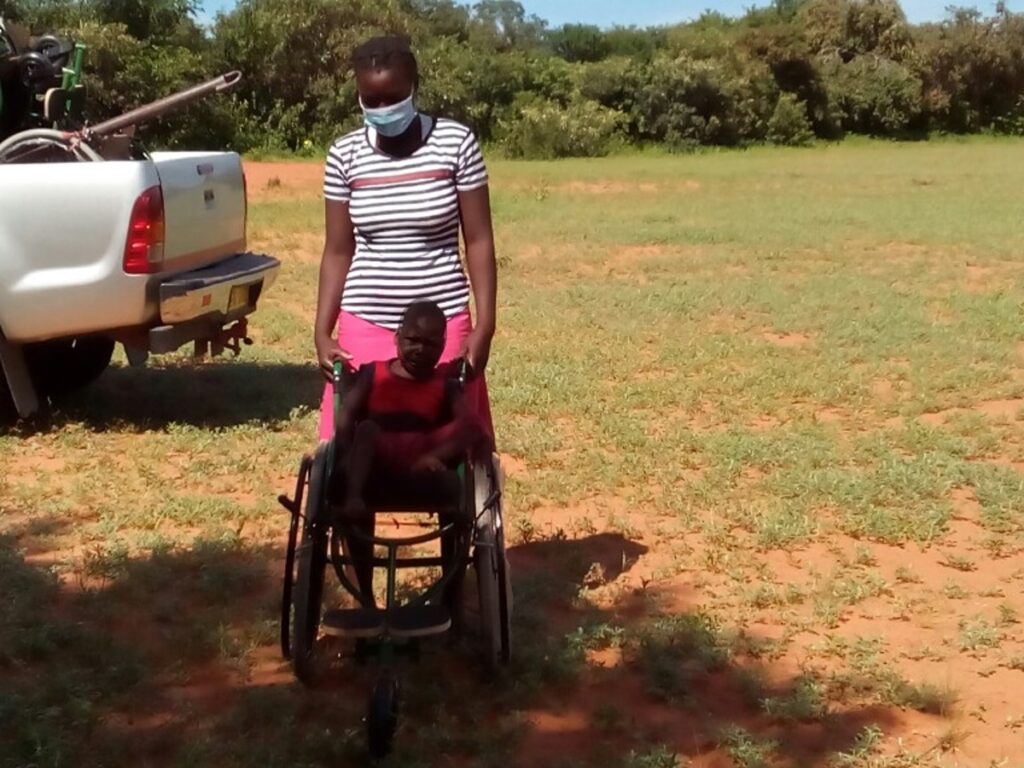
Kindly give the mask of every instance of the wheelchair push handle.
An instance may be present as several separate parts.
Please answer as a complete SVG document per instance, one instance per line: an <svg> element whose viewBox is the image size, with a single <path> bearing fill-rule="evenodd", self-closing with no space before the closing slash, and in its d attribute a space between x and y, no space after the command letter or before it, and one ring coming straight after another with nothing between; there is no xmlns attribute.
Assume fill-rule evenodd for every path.
<svg viewBox="0 0 1024 768"><path fill-rule="evenodd" d="M333 362L332 373L333 399L333 407L334 423L337 424L341 414L343 398L343 383L344 362L337 360Z"/></svg>

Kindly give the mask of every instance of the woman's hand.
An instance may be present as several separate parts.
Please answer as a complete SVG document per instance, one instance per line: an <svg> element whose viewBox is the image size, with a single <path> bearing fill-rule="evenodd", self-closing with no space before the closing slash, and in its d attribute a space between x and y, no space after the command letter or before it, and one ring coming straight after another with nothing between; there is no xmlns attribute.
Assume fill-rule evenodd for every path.
<svg viewBox="0 0 1024 768"><path fill-rule="evenodd" d="M489 359L491 343L494 331L478 326L471 331L466 338L463 345L462 354L469 364L472 376L483 375Z"/></svg>
<svg viewBox="0 0 1024 768"><path fill-rule="evenodd" d="M352 355L340 347L336 340L328 335L317 335L315 342L318 361L321 371L327 380L333 380L333 366L336 361L348 361L352 359Z"/></svg>

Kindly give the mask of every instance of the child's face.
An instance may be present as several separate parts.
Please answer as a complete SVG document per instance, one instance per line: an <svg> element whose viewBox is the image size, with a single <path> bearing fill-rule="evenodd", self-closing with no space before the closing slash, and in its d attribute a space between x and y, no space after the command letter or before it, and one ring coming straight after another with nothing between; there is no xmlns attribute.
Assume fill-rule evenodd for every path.
<svg viewBox="0 0 1024 768"><path fill-rule="evenodd" d="M445 329L443 325L426 317L421 317L414 321L404 323L397 333L396 341L398 356L404 368L416 378L428 377L433 371L439 362L445 343Z"/></svg>

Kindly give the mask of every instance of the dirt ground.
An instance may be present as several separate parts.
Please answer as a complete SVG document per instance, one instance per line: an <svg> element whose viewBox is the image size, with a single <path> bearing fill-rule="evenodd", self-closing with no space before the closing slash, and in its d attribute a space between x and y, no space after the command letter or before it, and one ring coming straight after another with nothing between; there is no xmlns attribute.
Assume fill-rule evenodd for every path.
<svg viewBox="0 0 1024 768"><path fill-rule="evenodd" d="M700 462L678 470L670 487L636 481L567 503L556 502L550 469L518 451L503 449L511 494L537 494L528 506L514 499L509 552L534 677L526 694L512 680L507 698L452 715L445 698L478 696L481 684L454 658L436 662L449 688L433 706L449 740L419 737L440 756L460 742L451 733L467 726L511 735L515 745L504 752L514 766L594 766L728 768L903 768L911 766L1018 767L1024 764L1024 702L1016 695L1023 680L1024 545L1018 531L994 534L990 503L969 478L943 488L951 513L941 536L889 542L807 524L812 533L790 545L763 545L764 535L713 508L688 505L719 475ZM259 743L261 728L278 735L252 704L322 718L301 734L326 741L323 711L338 705L337 722L357 721L363 702L345 684L310 693L299 687L274 644L284 516L273 516L266 489L291 493L288 465L304 437L288 432L310 427L320 383L310 377L302 341L289 340L311 317L319 234L274 228L270 217L254 247L273 245L294 272L268 296L256 342L295 343L286 361L268 358L276 389L264 391L249 373L212 364L176 378L173 368L131 380L121 368L100 387L97 403L117 418L86 416L63 434L27 433L4 460L5 524L30 568L57 568L61 610L78 624L108 629L114 638L140 648L156 669L158 694L144 704L114 705L101 721L144 765L212 764L204 757L182 763L183 741L222 741L225 734ZM249 579L234 583L230 608L211 609L204 560L176 550L167 556L175 583L160 582L162 571L132 571L130 545L113 579L95 557L95 541L64 538L56 548L31 505L60 494L145 493L194 485L198 473L206 479L147 533L188 537L204 526L181 510L196 499L218 499L240 513L237 536L265 557L243 564ZM1000 438L987 448L961 451L971 463L1024 472L1024 396L987 397L922 413L898 412L908 381L894 374L869 381L863 410L822 402L795 402L792 412L763 414L742 425L750 438L790 427L799 417L845 446L873 429L915 436L918 430L994 430ZM249 199L256 205L316 199L323 183L320 162L245 162ZM639 245L609 248L598 263L582 263L576 276L635 277L645 287L668 258L702 259L708 246ZM221 654L180 662L175 612L211 613ZM814 355L822 344L814 331L756 324L746 334L764 355ZM572 180L545 187L580 202L667 189L670 183ZM169 388L186 388L198 404L185 427L135 401L161 375ZM728 439L730 424L711 423L713 404L702 410L675 405L658 413L659 430L683 422L699 439ZM734 489L749 489L748 507L758 510L771 471L751 462L728 475ZM997 266L965 269L965 291L980 292L1014 282L1018 272ZM108 626L75 596L92 591L144 613L143 619L119 612ZM214 402L227 386L260 416L225 418ZM655 386L668 374L653 367L628 371L608 386ZM552 423L569 436L546 451L553 466L568 452L577 420L555 415ZM119 510L96 507L73 523L117 528ZM547 243L529 241L516 254L526 263L551 261ZM573 674L565 674L549 636L570 638ZM731 335L741 323L735 314L704 318L707 328ZM474 756L439 757L438 765L483 765L488 746ZM675 182L679 195L698 195L715 180ZM680 511L672 514L653 500L671 493ZM130 459L152 453L153 466L142 473ZM245 454L269 432L260 460ZM0 654L0 675L21 676ZM534 194L528 183L509 182L517 194ZM743 265L720 270L738 279L747 273ZM259 631L240 628L260 616ZM180 588L182 601L161 604ZM227 560L249 557L231 549ZM254 524L252 509L267 513ZM823 519L837 510L819 507Z"/></svg>
<svg viewBox="0 0 1024 768"><path fill-rule="evenodd" d="M912 680L929 680L950 692L949 710L927 714L878 704L868 709L834 710L826 720L794 729L776 728L769 717L740 702L734 669L704 680L706 703L724 719L748 711L740 720L750 731L790 743L783 750L794 765L817 765L823 755L844 745L869 723L883 723L888 743L901 745L896 750L938 758L948 752L951 766L1009 765L1024 754L1024 706L1015 694L1022 675L1024 644L1018 632L1011 632L1002 646L1011 662L996 662L978 649L956 647L961 617L935 608L933 596L954 577L968 595L973 613L995 613L1002 604L1021 612L1020 587L1024 574L1023 549L993 555L985 546L985 529L979 525L980 508L970 489L953 489L955 516L949 534L938 547L892 546L840 538L789 553L773 552L763 557L766 570L775 584L809 586L857 557L874 568L889 585L900 585L898 601L889 587L844 612L834 630L823 631L810 616L772 606L745 617L746 630L755 638L789 639L785 652L769 661L744 659L780 687L799 677L810 660L824 657L823 646L862 635L884 638L884 657L898 673ZM609 539L585 555L605 573L592 590L605 603L615 620L627 624L653 604L688 612L714 601L733 579L727 574L710 572L700 565L706 544L700 536L668 534L672 521L653 518L624 504L615 514L615 528L601 527L608 516L603 503L590 506L533 510L531 516L539 539L565 536L571 520L588 519L596 526L584 539ZM603 703L616 702L626 714L630 729L674 746L698 768L729 766L710 734L678 715L678 710L651 697L638 673L623 667L620 651L593 652L581 683L526 712L528 728L517 753L517 766L549 765L553 755L587 755L594 745L594 713ZM247 163L245 169L255 195L317 196L322 182L322 167L316 163ZM1024 399L978 405L976 410L985 416L1019 418ZM518 573L551 567L552 563L522 551L512 550L512 564ZM621 191L622 184L569 182L565 188L580 195ZM808 345L807 334L764 332L767 342L784 347ZM672 577L663 576L674 549L687 551L693 566ZM507 470L522 483L529 483L530 470L524 463L506 455ZM620 534L623 519L634 533L629 542L639 550L635 557L625 555ZM949 555L980 565L963 572L950 562ZM924 423L941 422L948 412L922 416ZM991 459L1021 469L1022 463L1008 456ZM913 584L902 583L908 571L915 575Z"/></svg>

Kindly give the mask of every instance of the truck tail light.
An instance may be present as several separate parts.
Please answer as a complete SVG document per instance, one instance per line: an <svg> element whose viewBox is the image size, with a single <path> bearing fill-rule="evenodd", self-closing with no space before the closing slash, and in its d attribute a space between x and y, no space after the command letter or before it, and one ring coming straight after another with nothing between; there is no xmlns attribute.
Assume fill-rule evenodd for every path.
<svg viewBox="0 0 1024 768"><path fill-rule="evenodd" d="M146 190L136 199L132 210L124 252L123 267L127 274L150 274L158 271L163 260L165 231L164 204L161 187L157 185Z"/></svg>

